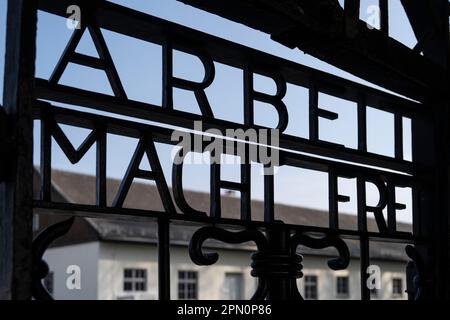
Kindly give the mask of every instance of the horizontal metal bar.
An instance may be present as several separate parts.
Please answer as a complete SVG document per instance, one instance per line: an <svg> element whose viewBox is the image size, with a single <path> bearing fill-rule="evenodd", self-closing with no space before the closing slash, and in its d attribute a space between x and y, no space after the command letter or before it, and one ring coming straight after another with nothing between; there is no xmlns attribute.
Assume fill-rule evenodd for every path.
<svg viewBox="0 0 450 320"><path fill-rule="evenodd" d="M154 172L149 171L140 169L137 169L137 171L135 175L136 178L151 180L154 180L156 176Z"/></svg>
<svg viewBox="0 0 450 320"><path fill-rule="evenodd" d="M71 60L70 62L97 69L101 69L104 70L105 66L102 60L98 58L90 56L76 52L73 52L71 56Z"/></svg>
<svg viewBox="0 0 450 320"><path fill-rule="evenodd" d="M350 202L350 198L349 196L341 195L337 195L337 198L338 202L345 203Z"/></svg>
<svg viewBox="0 0 450 320"><path fill-rule="evenodd" d="M318 115L323 118L330 120L337 120L339 116L337 113L324 109L318 108L317 111Z"/></svg>
<svg viewBox="0 0 450 320"><path fill-rule="evenodd" d="M245 185L242 185L244 184L238 182L228 181L221 180L219 183L220 188L225 189L236 191L244 191L245 189Z"/></svg>
<svg viewBox="0 0 450 320"><path fill-rule="evenodd" d="M107 133L114 134L136 138L140 138L144 132L151 134L155 142L175 145L179 142L171 139L174 128L170 129L146 124L104 116L58 107L54 107L46 103L38 102L34 109L34 118L39 119L43 117L46 112L51 114L58 123L90 129L96 129L100 123L103 125ZM358 175L365 176L375 176L386 177L395 181L411 186L415 185L414 177L410 176L382 170L319 158L302 154L280 150L280 161L282 165L290 165L307 169L327 172L331 167L337 169L340 175L346 175L353 177ZM243 140L237 142L233 147L233 152L237 155L238 144L247 143ZM217 140L222 140L225 145L226 141L217 136ZM209 141L205 141L203 147L209 144ZM228 152L227 148L224 148L224 152ZM197 135L190 133L193 136Z"/></svg>
<svg viewBox="0 0 450 320"><path fill-rule="evenodd" d="M50 202L35 200L33 204L37 214L68 214L79 217L83 217L104 218L120 220L128 220L132 216L134 221L145 221L154 220L163 217L170 221L175 221L182 224L202 223L242 228L246 227L253 228L259 228L263 230L274 227L280 228L281 227L294 231L299 231L317 233L335 234L340 236L345 239L358 239L361 237L367 237L372 241L407 243L423 243L424 239L417 237L405 232L401 233L387 235L374 232L362 232L354 230L333 229L311 226L286 224L278 222L269 222L245 220L225 218L213 218L206 216L195 215L195 216L180 214L168 214L162 211L145 210L125 208L100 207L92 205Z"/></svg>
<svg viewBox="0 0 450 320"><path fill-rule="evenodd" d="M206 119L199 115L181 111L173 110L168 110L158 106L150 104L129 100L126 102L118 98L107 95L69 87L61 85L50 85L47 80L40 79L36 79L36 97L40 99L50 100L62 103L73 104L108 112L112 112L123 115L135 117L182 127L190 129L194 129L194 121L202 121L203 130L214 128L222 131L225 136L226 129L268 129L263 127L257 126L248 127L243 124L217 119ZM334 158L394 170L411 174L415 171L414 166L411 162L371 153L343 147L335 144L318 141L312 141L307 139L285 134L280 134L280 147L286 149L315 154L322 156Z"/></svg>

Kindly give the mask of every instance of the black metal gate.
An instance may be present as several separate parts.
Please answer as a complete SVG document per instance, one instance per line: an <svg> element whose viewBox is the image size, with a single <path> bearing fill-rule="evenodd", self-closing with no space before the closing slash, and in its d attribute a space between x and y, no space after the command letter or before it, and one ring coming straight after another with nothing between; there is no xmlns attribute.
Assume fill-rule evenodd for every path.
<svg viewBox="0 0 450 320"><path fill-rule="evenodd" d="M448 83L436 87L424 80L420 82L421 69L425 78L427 62L419 53L421 48L409 53L419 65L408 66L419 70L415 79L413 71L394 70L400 79L391 86L384 69L374 70L380 63L373 60L361 74L367 73L370 80L379 79L389 89L398 91L418 102L381 91L194 30L105 1L45 0L8 0L8 14L4 106L0 115L1 169L1 195L2 215L0 227L2 262L0 266L1 297L8 299L52 299L40 282L49 270L41 259L47 245L70 229L72 218L48 228L33 241L31 227L33 211L109 218L138 217L158 221L159 299L170 299L169 227L171 223L204 223L192 237L189 250L192 260L198 265L210 265L217 261L217 254L204 253L201 246L208 238L230 243L255 242L259 252L252 255L252 275L260 280L253 299L302 299L295 280L302 277L302 258L296 251L300 244L315 249L335 247L339 256L329 261L329 267L335 270L347 268L350 256L344 239L357 239L360 243L361 275L361 298L371 299L366 283L371 241L388 241L404 243L411 261L408 266L408 294L411 299L449 299L449 271L448 166ZM194 121L202 121L204 127L219 130L261 128L254 123L254 101L272 104L279 116L280 165L311 169L327 173L329 182L329 228L287 224L274 219L274 176L266 175L264 179L264 221L253 221L250 209L250 163L241 164L241 183L220 180L220 164L211 165L211 209L208 213L195 211L185 202L182 185L182 164L173 166L173 203L153 143L176 144L171 139L173 130L54 106L51 102L72 104L194 130ZM131 100L124 90L100 28L160 45L163 53L163 104L159 106ZM51 148L53 138L72 163L77 163L91 147L96 149L96 205L60 203L51 198ZM66 17L66 8L73 4L79 5L83 13L82 27L75 30L50 79L35 78L36 15L39 10ZM205 93L215 76L214 61L243 70L244 79L244 125L215 118ZM334 120L338 115L320 108L317 101L319 92L357 103L358 145L356 149L321 141L319 137L319 118ZM139 143L113 204L108 206L106 200L106 167L107 133L140 139ZM367 106L391 113L395 120L395 155L391 157L367 152ZM288 83L309 89L309 140L284 133L289 117L282 100ZM113 90L112 96L58 84L68 62L103 70ZM157 185L165 210L161 212L121 208L134 178L153 180ZM339 193L337 178L357 179L358 215L358 230L340 229L338 203L349 201L348 197ZM205 77L200 83L174 77L172 62L173 49L197 56L205 67ZM395 188L413 189L413 233L396 230L396 211L405 208L395 200ZM41 175L40 198L33 201L33 119L41 121ZM222 218L220 208L220 189L232 189L241 193L241 219ZM173 88L194 91L202 115L175 110L173 104ZM75 149L60 128L60 123L93 130L80 147ZM273 79L278 87L275 96L259 92L253 86L253 74L261 74ZM403 155L403 122L404 118L412 120L413 160L408 162ZM94 58L74 51L84 32L90 32L100 58ZM366 182L374 183L381 195L377 206L366 205ZM374 213L379 232L367 231L367 213ZM359 1L345 1L348 28L352 11ZM138 166L143 156L147 156L153 171L140 170ZM233 148L223 152L234 154L249 142L237 141ZM295 38L295 31L278 37L283 41ZM203 152L206 145L202 145L188 151ZM383 19L382 30L374 33L385 34L387 26ZM338 58L344 68L353 64ZM436 73L436 79L445 81L446 77ZM386 220L382 212L386 207L388 212ZM260 148L273 148L270 144Z"/></svg>

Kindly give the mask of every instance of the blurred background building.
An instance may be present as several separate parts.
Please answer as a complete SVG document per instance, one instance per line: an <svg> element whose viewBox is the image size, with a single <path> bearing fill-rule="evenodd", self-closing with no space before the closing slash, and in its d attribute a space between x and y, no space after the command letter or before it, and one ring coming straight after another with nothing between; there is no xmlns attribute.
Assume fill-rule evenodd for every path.
<svg viewBox="0 0 450 320"><path fill-rule="evenodd" d="M157 247L157 224L149 221L112 220L95 218L77 218L70 233L45 252L45 258L51 271L44 282L56 299L157 299L158 294L157 273L158 268ZM254 244L249 242L242 245L231 245L216 241L208 241L205 245L205 250L219 253L219 261L213 266L197 266L191 262L188 250L189 241L192 235L202 225L191 225L173 224L171 228L171 299L217 299L230 300L250 298L256 289L257 279L250 275L250 265ZM327 266L327 260L337 255L334 249L313 250L305 247L299 247L299 253L303 254L304 276L297 282L304 299L360 299L360 280L359 249L357 241L347 240L352 258L350 265L346 270L334 271ZM372 299L406 299L406 289L405 270L407 259L402 246L393 243L373 242L370 254L371 264L379 266L381 273L381 289L372 291ZM95 176L60 171L53 171L53 197L61 202L70 202L89 204L94 201ZM276 207L277 219L303 225L326 226L328 222L328 212L279 204ZM138 209L157 210L162 206L155 184L134 183L124 206ZM186 201L198 210L209 211L209 194L185 190ZM223 195L222 206L223 217L233 217L239 215L240 199L228 193ZM72 265L80 266L81 288L69 290L65 283L70 276L66 269ZM56 221L56 216L49 214L35 219L35 231L39 230ZM356 228L356 216L347 214L340 214L340 224L343 229ZM255 220L262 220L263 202L252 201L252 215ZM110 200L119 186L120 180L108 179L108 191ZM398 223L399 231L408 231L411 225ZM369 231L377 227L374 219L368 219Z"/></svg>

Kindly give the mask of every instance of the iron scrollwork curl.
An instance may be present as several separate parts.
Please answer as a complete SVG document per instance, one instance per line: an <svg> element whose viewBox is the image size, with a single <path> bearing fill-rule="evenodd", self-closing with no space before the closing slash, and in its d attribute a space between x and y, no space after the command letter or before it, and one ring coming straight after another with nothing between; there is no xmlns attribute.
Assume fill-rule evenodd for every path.
<svg viewBox="0 0 450 320"><path fill-rule="evenodd" d="M265 251L267 247L267 241L263 234L256 230L247 230L236 232L232 232L216 227L203 227L195 232L191 239L189 247L189 253L193 262L199 265L212 265L218 261L218 253L205 253L202 251L202 247L205 241L211 239L219 240L219 241L232 244L238 244L253 241L257 246L258 250Z"/></svg>
<svg viewBox="0 0 450 320"><path fill-rule="evenodd" d="M32 284L32 295L37 300L53 300L52 296L43 285L42 280L49 274L49 268L47 263L43 260L43 256L49 245L58 238L63 236L68 233L74 221L74 217L69 218L69 219L59 222L48 227L39 233L33 241L32 246L33 261Z"/></svg>
<svg viewBox="0 0 450 320"><path fill-rule="evenodd" d="M265 235L261 232L253 229L249 229L238 232L233 232L217 227L203 227L196 231L191 239L189 247L189 253L192 261L198 265L211 265L217 262L219 257L217 252L209 253L203 252L202 248L206 240L213 239L227 243L236 244L252 241L256 243L257 248L257 252L252 254L252 268L251 275L258 278L258 286L251 300L263 300L267 297L272 286L283 283L289 288L289 293L286 298L291 299L304 300L297 288L296 279L303 277L302 268L303 257L297 253L297 246L302 245L315 249L323 249L329 247L335 247L340 257L332 259L328 262L329 267L334 270L340 270L348 267L350 260L350 254L346 243L341 239L334 235L326 235L322 238L314 238L302 232L295 233L292 237L289 230L278 229L270 231Z"/></svg>
<svg viewBox="0 0 450 320"><path fill-rule="evenodd" d="M350 260L350 255L348 247L346 243L340 238L334 235L327 235L322 238L315 238L310 236L303 233L296 233L291 238L291 248L293 252L296 252L298 246L301 245L314 249L324 249L330 247L334 247L338 250L339 257L332 259L328 261L328 266L333 270L342 270L347 268L349 264Z"/></svg>
<svg viewBox="0 0 450 320"><path fill-rule="evenodd" d="M290 247L292 254L296 254L298 245L302 245L314 249L324 249L329 247L333 247L337 249L339 257L328 260L328 266L333 270L342 270L347 268L350 262L350 255L348 247L346 243L342 239L335 235L326 235L322 238L318 238L312 237L304 233L300 232L294 234L290 239ZM298 289L296 281L291 281L291 295L293 299L303 300L302 296Z"/></svg>
<svg viewBox="0 0 450 320"><path fill-rule="evenodd" d="M268 244L264 234L258 231L249 229L237 232L231 232L227 230L215 227L203 227L196 231L192 237L189 246L189 254L192 261L198 265L205 265L203 266L211 265L217 262L219 257L216 252L208 253L204 253L202 249L203 245L206 240L213 239L223 242L233 244L239 244L252 241L256 244L258 251L263 252L267 251ZM262 278L258 278L257 288L251 299L252 300L262 300L266 297L268 289L266 280Z"/></svg>
<svg viewBox="0 0 450 320"><path fill-rule="evenodd" d="M425 279L425 268L423 260L417 249L411 245L407 245L405 249L406 254L411 260L407 262L406 270L407 284L407 288L408 300L422 300L424 295L423 296L423 292L427 282Z"/></svg>

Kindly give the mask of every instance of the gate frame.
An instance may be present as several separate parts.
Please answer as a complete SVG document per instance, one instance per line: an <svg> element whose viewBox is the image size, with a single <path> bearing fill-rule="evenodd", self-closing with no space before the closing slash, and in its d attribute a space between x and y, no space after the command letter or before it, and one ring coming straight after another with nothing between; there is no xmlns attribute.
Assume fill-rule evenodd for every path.
<svg viewBox="0 0 450 320"><path fill-rule="evenodd" d="M7 165L1 175L6 178L0 186L0 202L2 215L0 221L0 250L4 259L0 265L0 299L10 299L29 300L32 296L32 226L33 204L33 117L32 113L36 49L37 1L23 0L8 0L4 95L4 108L8 124L7 137L1 137L5 141L1 147L3 152L9 154ZM415 233L430 240L429 245L418 246L425 264L428 284L426 296L431 299L450 299L449 257L450 253L450 221L449 217L450 209L449 197L450 189L450 154L448 143L450 136L448 125L450 121L449 96L434 96L430 91L429 100L425 102L432 107L434 115L434 139L426 134L430 126L415 120L412 125L413 139L413 159L427 165L428 170L418 173L424 184L428 186L420 198L421 202L413 204L418 210L430 214L422 214ZM269 299L285 298L287 285L281 282L270 284L277 289L269 294ZM439 4L447 9L440 10L443 23L441 32L448 35L448 1L440 0ZM160 237L167 240L169 220L162 216L158 221ZM168 246L164 246L160 252L160 268L166 269L169 265ZM160 287L160 298L169 299L168 286ZM446 60L441 62L449 68L448 41ZM282 250L286 242L280 241L278 249ZM168 283L169 278L159 279L164 283Z"/></svg>

